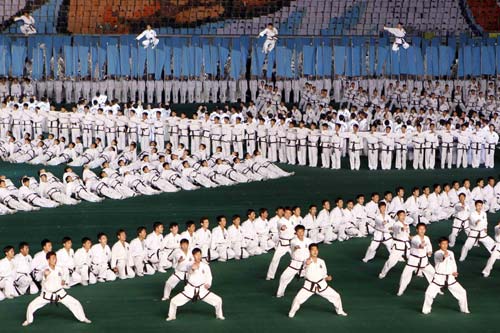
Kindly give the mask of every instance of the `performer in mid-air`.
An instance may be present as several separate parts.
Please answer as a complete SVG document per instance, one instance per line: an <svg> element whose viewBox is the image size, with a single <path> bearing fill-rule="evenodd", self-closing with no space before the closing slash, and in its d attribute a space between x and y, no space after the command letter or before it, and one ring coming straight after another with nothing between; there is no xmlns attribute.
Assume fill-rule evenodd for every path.
<svg viewBox="0 0 500 333"><path fill-rule="evenodd" d="M405 38L406 36L406 32L401 22L399 22L396 28L392 28L386 27L384 25L384 30L387 31L396 37L394 42L392 46L392 50L394 51L398 51L401 45L404 49L407 49L411 46L406 42Z"/></svg>
<svg viewBox="0 0 500 333"><path fill-rule="evenodd" d="M266 40L263 45L263 49L262 52L266 54L270 53L274 48L278 39L278 31L274 26L272 23L268 23L267 28L262 31L259 33L259 37L263 37L266 36Z"/></svg>
<svg viewBox="0 0 500 333"><path fill-rule="evenodd" d="M152 50L153 49L158 45L159 41L157 37L156 31L152 29L151 25L147 25L145 30L139 35L136 38L136 40L140 40L145 37L146 39L142 41L142 44L145 50L147 48L151 45Z"/></svg>

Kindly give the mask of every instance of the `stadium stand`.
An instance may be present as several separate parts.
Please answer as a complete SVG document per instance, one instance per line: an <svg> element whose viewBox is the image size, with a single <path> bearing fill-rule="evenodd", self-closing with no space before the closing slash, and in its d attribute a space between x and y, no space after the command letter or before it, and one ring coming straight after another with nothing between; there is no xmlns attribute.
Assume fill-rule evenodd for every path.
<svg viewBox="0 0 500 333"><path fill-rule="evenodd" d="M355 35L378 36L384 25L393 25L400 20L406 26L409 33L416 35L426 33L441 36L477 32L476 25L486 32L498 31L500 27L500 8L495 0L439 0L435 1L385 0L380 1L370 0L250 0L208 0L201 3L194 1L178 1L176 5L172 5L172 1L146 0L113 0L109 1L89 0L5 0L0 5L0 15L4 32L17 33L19 29L12 18L25 9L30 9L37 22L38 32L47 34L60 33L86 34L119 33L136 33L142 30L146 22L152 24L162 34L211 35L255 35L269 22L274 22L282 35L321 35L326 36Z"/></svg>

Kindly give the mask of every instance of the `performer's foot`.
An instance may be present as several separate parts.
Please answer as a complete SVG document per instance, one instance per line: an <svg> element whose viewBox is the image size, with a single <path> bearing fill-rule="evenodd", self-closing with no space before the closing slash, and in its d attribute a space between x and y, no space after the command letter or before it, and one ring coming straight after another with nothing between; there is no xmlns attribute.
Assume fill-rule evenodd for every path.
<svg viewBox="0 0 500 333"><path fill-rule="evenodd" d="M80 322L83 322L81 323L91 324L92 322L92 321L86 318Z"/></svg>
<svg viewBox="0 0 500 333"><path fill-rule="evenodd" d="M23 325L25 327L30 325L31 323L27 321L25 321L22 323L22 327Z"/></svg>
<svg viewBox="0 0 500 333"><path fill-rule="evenodd" d="M337 313L339 316L344 316L345 317L349 315L342 310Z"/></svg>
<svg viewBox="0 0 500 333"><path fill-rule="evenodd" d="M166 321L172 321L176 319L176 317L168 317L167 316Z"/></svg>
<svg viewBox="0 0 500 333"><path fill-rule="evenodd" d="M381 273L380 273L378 277L380 278L378 279L384 279L385 277L385 275Z"/></svg>
<svg viewBox="0 0 500 333"><path fill-rule="evenodd" d="M291 312L288 314L289 318L294 318L295 315L296 314Z"/></svg>
<svg viewBox="0 0 500 333"><path fill-rule="evenodd" d="M225 317L223 316L217 316L216 319L223 320L225 320Z"/></svg>
<svg viewBox="0 0 500 333"><path fill-rule="evenodd" d="M168 297L164 297L160 300L162 301L166 301L170 298Z"/></svg>

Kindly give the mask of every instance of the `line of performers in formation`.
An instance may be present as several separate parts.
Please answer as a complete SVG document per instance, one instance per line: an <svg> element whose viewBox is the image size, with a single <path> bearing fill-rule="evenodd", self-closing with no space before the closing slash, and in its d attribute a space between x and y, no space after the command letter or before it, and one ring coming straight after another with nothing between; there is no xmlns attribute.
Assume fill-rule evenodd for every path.
<svg viewBox="0 0 500 333"><path fill-rule="evenodd" d="M31 211L43 208L52 208L62 205L75 205L82 201L100 202L106 199L120 200L142 195L154 195L162 193L171 193L183 190L195 190L201 188L210 188L287 177L292 175L260 156L257 150L254 155L247 154L242 161L236 155L224 156L221 151L209 157L202 154L190 155L188 151L180 151L168 156L156 154L156 149L152 145L149 153L145 151L137 156L134 143L122 157L116 157L116 153L107 155L107 152L115 152L111 147L99 154L95 144L80 156L75 158L70 165L83 165L82 176L75 173L71 166L67 166L61 180L52 173L44 169L39 170L38 178L23 176L20 181L20 187L16 187L12 180L4 176L0 176L0 215L11 214L20 211ZM91 168L102 167L101 172L95 172Z"/></svg>
<svg viewBox="0 0 500 333"><path fill-rule="evenodd" d="M399 283L398 297L402 295L411 281L413 274L425 276L429 283L422 311L429 314L435 296L447 288L457 298L462 312L469 313L466 292L456 279L458 275L454 254L447 246L453 247L460 232L464 232L467 238L461 250L460 261L464 261L468 253L475 245L482 244L491 255L482 273L485 277L489 276L495 262L500 256L500 224L495 227L495 240L488 235L487 211L494 212L499 208L497 193L490 197L480 181L471 192L469 180L464 180L461 187L456 181L451 185L435 185L433 194L426 185L421 196L419 188L412 188L412 195L404 200L404 189L398 187L395 193L385 192L382 201L378 193L372 193L370 202L365 205L365 195L357 195L356 202L348 199L345 207L342 198L335 199L335 206L332 210L330 201L324 199L320 213L315 205L311 205L307 214L303 217L299 207L277 207L275 216L270 219L268 209L248 210L245 222L239 215L232 216L232 224L226 229L227 218L222 215L217 217L217 227L210 229L209 217L201 217L199 229L193 221L186 222L186 230L180 234L178 223L170 223L168 235L164 236L164 225L157 221L148 235L146 227L139 227L135 238L129 244L124 230L118 230L116 243L110 249L107 235L100 233L95 244L88 237L82 238L82 247L74 251L71 238L65 237L62 242L63 247L56 253L57 271L51 266L52 244L48 239L41 242L42 250L32 258L29 254L29 245L21 242L17 256L12 246L5 247L5 258L0 261L0 288L2 297L11 298L28 293L36 293L42 287L42 294L28 308L26 324L32 323L34 311L43 305L65 299L66 289L77 284L85 285L164 272L173 267L173 274L166 280L162 300L168 300L178 284L184 282L184 291L171 299L167 320L176 319L176 309L191 300L203 300L215 307L217 318L223 319L221 298L210 291L212 276L208 263L215 260L222 262L263 254L275 249L266 277L267 280L274 280L282 256L291 255L290 263L280 276L276 297L283 297L286 289L295 276L305 277L304 286L294 300L288 316L293 317L302 303L315 294L325 297L332 303L337 314L345 315L340 296L327 285L330 280L324 261L317 258L317 244L324 244L372 235L372 240L362 261L367 262L374 258L380 245L384 245L390 254L379 275L382 280L399 261L407 261ZM434 268L429 260L433 253L432 243L426 234L427 226L450 218L454 220L450 236L439 238L439 250L434 253ZM54 270L59 278L58 288L54 289L46 282ZM69 306L80 321L86 320L79 307L69 302ZM497 188L494 178L489 177L488 187ZM477 199L478 192L483 193L483 199ZM410 231L415 226L415 235Z"/></svg>
<svg viewBox="0 0 500 333"><path fill-rule="evenodd" d="M0 109L0 154L3 159L15 163L44 163L51 159L61 157L62 151L74 143L79 154L98 139L102 146L111 146L114 141L118 152L125 150L130 143L136 142L142 151L149 148L151 141L155 142L160 153L164 153L168 142L175 150L180 144L196 153L202 143L213 154L219 146L226 155L237 151L240 157L246 152L261 151L263 157L275 162L339 169L343 158L349 155L349 165L352 170L359 170L362 156L367 156L369 169L406 169L408 161L412 161L414 169L434 169L439 159L441 168L468 167L478 168L481 164L488 168L494 167L494 157L499 138L496 127L498 116L490 121L474 115L458 117L440 116L423 113L412 120L403 121L408 115L379 110L372 118L368 109L354 114L347 110L326 110L322 117L312 120L302 116L301 112L284 115L259 115L234 108L218 109L210 113L202 106L190 119L182 112L179 117L174 111L161 108L152 109L130 108L122 111L116 102L112 105L102 106L97 95L94 106L80 105L72 112L62 112L48 111L48 103L42 102L16 104ZM59 140L61 150L40 143L43 133L48 133ZM49 163L57 163L58 159Z"/></svg>

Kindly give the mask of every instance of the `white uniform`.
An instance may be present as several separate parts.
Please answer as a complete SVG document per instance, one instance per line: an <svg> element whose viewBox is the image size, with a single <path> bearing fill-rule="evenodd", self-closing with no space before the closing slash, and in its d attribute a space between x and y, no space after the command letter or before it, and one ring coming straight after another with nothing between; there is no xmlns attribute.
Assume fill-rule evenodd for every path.
<svg viewBox="0 0 500 333"><path fill-rule="evenodd" d="M399 29L400 28L392 28L384 27L384 30L388 31L390 33L395 36L395 40L392 46L392 50L394 51L398 51L401 45L404 49L407 49L411 46L405 41L406 32L403 28Z"/></svg>
<svg viewBox="0 0 500 333"><path fill-rule="evenodd" d="M117 241L113 246L111 250L111 259L110 266L112 270L117 270L117 274L120 279L124 279L131 278L135 277L135 273L132 267L134 264L131 256L130 255L130 247L128 242Z"/></svg>
<svg viewBox="0 0 500 333"><path fill-rule="evenodd" d="M91 254L91 271L96 275L98 282L113 281L116 279L116 275L110 268L111 254L111 250L108 245L103 246L99 243L92 246L90 250Z"/></svg>
<svg viewBox="0 0 500 333"><path fill-rule="evenodd" d="M297 294L294 299L289 313L289 317L293 317L303 303L307 301L312 295L316 294L326 299L333 304L336 312L341 315L345 315L342 306L341 297L334 289L330 287L325 279L327 276L327 269L324 260L317 258L311 260L310 264L305 264L305 274L304 276L305 280L304 285Z"/></svg>
<svg viewBox="0 0 500 333"><path fill-rule="evenodd" d="M17 253L14 258L14 265L16 272L16 278L15 283L18 293L25 294L34 294L38 293L39 289L35 282L33 280L31 276L31 268L32 258L29 254L25 256L21 253Z"/></svg>
<svg viewBox="0 0 500 333"><path fill-rule="evenodd" d="M470 207L465 201L464 204L458 203L455 206L454 211L455 209L453 224L451 233L449 237L449 246L454 247L458 234L463 230L467 234L469 230Z"/></svg>
<svg viewBox="0 0 500 333"><path fill-rule="evenodd" d="M398 262L407 257L410 246L409 224L408 226L407 221L402 222L398 220L392 225L393 235L393 244L390 253L389 257L385 263L383 268L380 274L379 273L379 278L384 278L387 274Z"/></svg>
<svg viewBox="0 0 500 333"><path fill-rule="evenodd" d="M495 247L495 242L487 233L488 224L486 212L482 211L478 213L475 209L470 215L469 220L469 225L470 229L468 233L468 237L463 246L461 252L460 261L464 261L466 258L469 250L478 243L482 243L485 248L491 253Z"/></svg>
<svg viewBox="0 0 500 333"><path fill-rule="evenodd" d="M151 44L153 49L156 47L159 42L159 40L155 31L156 30L150 29L145 29L141 34L136 37L136 40L140 40L145 37L145 40L141 42L145 49ZM142 98L139 99L142 100Z"/></svg>
<svg viewBox="0 0 500 333"><path fill-rule="evenodd" d="M169 252L168 254L164 249L163 242L163 234L156 234L154 231L149 234L145 240L145 244L147 249L148 256L148 260L153 266L156 269L160 272L165 272L165 270L172 267L172 263L168 259Z"/></svg>
<svg viewBox="0 0 500 333"><path fill-rule="evenodd" d="M491 255L485 267L482 272L483 276L488 277L497 259L500 258L500 226L498 225L497 225L494 230L495 230L495 238L496 244L494 249L491 253Z"/></svg>
<svg viewBox="0 0 500 333"><path fill-rule="evenodd" d="M61 268L56 266L55 268L47 268L46 273L44 270L44 275L42 283L42 293L28 305L26 316L26 320L27 324L32 324L34 317L34 313L46 305L52 303L60 303L66 306L80 322L90 322L86 317L82 306L79 301L66 293L62 286L63 276L63 272Z"/></svg>
<svg viewBox="0 0 500 333"><path fill-rule="evenodd" d="M432 246L430 240L427 236L422 237L416 235L411 238L409 256L405 267L402 273L399 287L398 296L402 295L411 281L414 271L418 275L421 271L429 283L431 282L435 271L433 267L429 262L428 256L432 251Z"/></svg>
<svg viewBox="0 0 500 333"><path fill-rule="evenodd" d="M241 224L243 232L243 236L244 234L246 244L246 248L250 255L250 256L259 255L263 253L263 249L259 245L259 238L256 230L255 223L256 220L250 221L252 220L247 220Z"/></svg>
<svg viewBox="0 0 500 333"><path fill-rule="evenodd" d="M77 272L75 268L74 255L74 250L72 249L67 250L62 248L56 252L57 258L57 266L61 268L63 273L63 279L67 286L71 287L78 284L82 281L81 275Z"/></svg>
<svg viewBox="0 0 500 333"><path fill-rule="evenodd" d="M363 261L367 262L371 260L375 257L377 250L381 243L385 245L388 251L390 252L393 244L393 240L391 234L392 227L394 222L388 214L383 215L379 212L375 217L375 228L372 240L368 248Z"/></svg>
<svg viewBox="0 0 500 333"><path fill-rule="evenodd" d="M276 44L278 37L278 31L275 27L271 28L271 29L267 28L259 33L259 37L267 36L266 37L266 41L264 42L262 52L266 54L270 53L274 48Z"/></svg>
<svg viewBox="0 0 500 333"><path fill-rule="evenodd" d="M443 288L447 288L450 292L458 301L462 313L469 313L466 290L458 282L453 274L457 273L457 267L453 251L447 250L445 253L443 250L439 250L434 253L435 269L435 274L425 293L425 298L422 310L424 314L430 313L434 299L441 290Z"/></svg>
<svg viewBox="0 0 500 333"><path fill-rule="evenodd" d="M212 274L209 265L203 262L200 262L197 268L190 267L187 276L187 283L183 291L177 295L171 300L167 320L174 320L176 317L177 308L184 305L191 300L194 301L200 300L214 306L217 319L224 319L222 309L222 299L218 296L210 291L209 289L212 285Z"/></svg>
<svg viewBox="0 0 500 333"><path fill-rule="evenodd" d="M292 280L296 275L303 278L304 274L303 268L304 268L305 261L309 256L309 246L312 242L310 238L304 237L301 241L298 237L294 237L290 243L291 255L291 261L289 265L285 270L280 277L279 285L277 293L277 297L283 297L287 286Z"/></svg>
<svg viewBox="0 0 500 333"><path fill-rule="evenodd" d="M211 251L218 253L218 260L223 262L231 259L235 258L235 253L231 245L231 241L228 234L228 230L219 226L212 229L212 236Z"/></svg>
<svg viewBox="0 0 500 333"><path fill-rule="evenodd" d="M287 253L291 254L290 243L294 236L295 232L291 221L283 217L277 222L278 230L279 240L274 252L273 257L269 266L267 274L267 279L270 280L274 279L281 257Z"/></svg>
<svg viewBox="0 0 500 333"><path fill-rule="evenodd" d="M148 262L147 249L145 244L145 240L140 240L139 238L135 238L130 242L129 249L129 255L133 263L134 268L136 276L150 275L154 274L155 271L152 265Z"/></svg>
<svg viewBox="0 0 500 333"><path fill-rule="evenodd" d="M170 298L171 291L176 287L178 283L182 281L185 282L187 279L187 275L189 270L194 262L194 259L192 254L191 249L187 249L187 252L184 252L180 247L173 252L171 256L173 262L174 272L165 283L163 296L162 300L166 300Z"/></svg>
<svg viewBox="0 0 500 333"><path fill-rule="evenodd" d="M82 247L75 252L74 258L75 266L75 270L79 273L81 277L82 285L93 284L97 283L97 278L91 269L92 263L92 254L90 250L88 251Z"/></svg>
<svg viewBox="0 0 500 333"><path fill-rule="evenodd" d="M15 285L16 273L15 269L14 260L10 260L4 257L0 262L0 301L6 298L11 298L19 296L19 294L16 290Z"/></svg>
<svg viewBox="0 0 500 333"><path fill-rule="evenodd" d="M235 255L236 260L242 259L246 259L250 256L246 248L246 244L243 232L241 226L236 227L233 223L227 230L230 241L231 247Z"/></svg>

